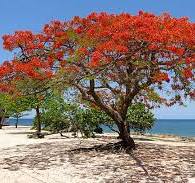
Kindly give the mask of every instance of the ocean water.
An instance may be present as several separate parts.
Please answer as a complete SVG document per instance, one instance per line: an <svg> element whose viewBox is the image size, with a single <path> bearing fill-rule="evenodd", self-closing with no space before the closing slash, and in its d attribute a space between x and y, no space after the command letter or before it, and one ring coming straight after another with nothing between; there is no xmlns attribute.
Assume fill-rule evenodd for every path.
<svg viewBox="0 0 195 183"><path fill-rule="evenodd" d="M155 124L151 130L147 132L157 134L170 134L182 136L191 137L195 137L195 118L194 120L184 119L159 119L157 120L156 120ZM32 124L32 119L19 119L19 126L31 126ZM8 122L9 125L15 125L16 119L9 119ZM112 131L107 127L103 125L103 131L105 132L112 133Z"/></svg>
<svg viewBox="0 0 195 183"><path fill-rule="evenodd" d="M19 119L18 127L19 126L31 126L32 124L33 119ZM15 125L16 121L16 119L9 119L5 122L9 125Z"/></svg>
<svg viewBox="0 0 195 183"><path fill-rule="evenodd" d="M170 119L172 120L164 119L158 119L160 120L156 120L156 122L154 126L149 132L149 133L162 134L171 134L175 135L191 137L195 137L195 119L190 120L188 119Z"/></svg>

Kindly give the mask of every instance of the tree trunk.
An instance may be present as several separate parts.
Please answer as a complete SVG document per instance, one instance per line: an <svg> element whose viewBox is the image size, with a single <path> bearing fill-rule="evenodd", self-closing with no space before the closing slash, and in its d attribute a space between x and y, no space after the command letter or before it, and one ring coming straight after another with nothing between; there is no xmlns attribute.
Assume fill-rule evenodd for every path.
<svg viewBox="0 0 195 183"><path fill-rule="evenodd" d="M130 135L130 126L128 122L127 127L128 132Z"/></svg>
<svg viewBox="0 0 195 183"><path fill-rule="evenodd" d="M2 129L4 117L0 117L0 129Z"/></svg>
<svg viewBox="0 0 195 183"><path fill-rule="evenodd" d="M41 118L40 114L40 110L38 105L36 108L36 110L37 124L37 133L40 134L41 132L41 121L40 116Z"/></svg>
<svg viewBox="0 0 195 183"><path fill-rule="evenodd" d="M18 123L19 119L17 115L15 126L17 128L18 127Z"/></svg>
<svg viewBox="0 0 195 183"><path fill-rule="evenodd" d="M133 138L130 137L130 133L128 131L128 125L125 124L125 122L121 123L122 122L118 123L117 124L119 131L119 136L122 140L124 145L126 148L135 149L135 143L133 139Z"/></svg>
<svg viewBox="0 0 195 183"><path fill-rule="evenodd" d="M42 133L41 132L41 115L39 106L36 106L36 111L37 125L37 131L34 133L33 137L38 138L44 138L44 134Z"/></svg>

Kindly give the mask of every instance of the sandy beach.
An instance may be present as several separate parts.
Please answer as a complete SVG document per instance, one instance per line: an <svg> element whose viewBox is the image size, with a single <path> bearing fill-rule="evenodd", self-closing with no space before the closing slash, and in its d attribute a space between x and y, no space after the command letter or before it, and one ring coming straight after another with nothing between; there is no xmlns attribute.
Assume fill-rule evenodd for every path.
<svg viewBox="0 0 195 183"><path fill-rule="evenodd" d="M109 183L113 182L120 183L126 182L139 183L159 183L163 182L170 183L178 182L182 183L186 182L195 182L195 142L187 142L175 137L166 137L161 136L153 137L134 136L137 145L137 149L131 153L127 153L118 149L112 148L114 149L108 148L107 144L119 141L115 138L115 134L106 134L97 138L84 139L78 138L62 138L59 134L49 135L42 139L28 139L26 135L33 132L27 127L20 127L16 129L13 127L5 127L0 132L0 173L1 183L88 183Z"/></svg>

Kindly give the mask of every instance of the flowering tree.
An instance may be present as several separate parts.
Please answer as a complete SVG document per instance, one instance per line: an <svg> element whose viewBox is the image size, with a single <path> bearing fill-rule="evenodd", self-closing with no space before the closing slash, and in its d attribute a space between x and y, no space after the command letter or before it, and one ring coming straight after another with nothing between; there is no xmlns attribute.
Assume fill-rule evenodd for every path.
<svg viewBox="0 0 195 183"><path fill-rule="evenodd" d="M85 18L76 17L71 21L66 22L54 21L44 26L42 34L36 35L36 41L25 37L20 38L23 40L22 45L18 40L17 34L4 36L4 47L9 50L19 48L20 52L19 62L26 63L31 57L28 52L34 52L39 59L34 62L33 67L38 63L42 67L42 63L48 64L54 68L56 68L55 73L60 73L60 77L63 78L65 83L79 91L83 100L88 101L90 105L96 106L108 114L115 122L118 127L120 134L125 146L132 148L136 147L133 140L129 135L128 130L127 113L128 107L134 103L139 102L143 102L149 107L154 107L163 104L170 106L176 103L182 104L183 99L189 95L194 96L194 78L195 56L195 24L190 22L187 18L174 18L167 14L158 16L140 11L138 15L122 14L117 15L102 13L99 14L93 13Z"/></svg>
<svg viewBox="0 0 195 183"><path fill-rule="evenodd" d="M4 48L10 51L14 51L15 53L13 60L9 61L5 61L0 68L0 82L1 80L0 88L1 92L8 93L12 96L15 101L22 97L28 97L29 102L29 106L31 109L35 109L38 122L37 125L37 135L39 135L41 131L40 110L40 106L48 89L50 88L49 85L52 74L51 66L47 59L45 59L44 44L45 40L41 34L34 35L29 31L19 31L12 35L6 35L2 38L6 41L4 41Z"/></svg>

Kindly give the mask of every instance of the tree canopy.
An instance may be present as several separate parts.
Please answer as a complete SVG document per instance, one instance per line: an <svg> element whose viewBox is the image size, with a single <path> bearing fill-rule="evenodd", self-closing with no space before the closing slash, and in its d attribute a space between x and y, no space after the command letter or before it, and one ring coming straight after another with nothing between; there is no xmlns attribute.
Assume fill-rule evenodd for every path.
<svg viewBox="0 0 195 183"><path fill-rule="evenodd" d="M54 21L44 26L42 32L38 34L34 34L30 31L18 31L11 35L5 35L3 44L5 49L17 52L11 61L2 63L0 70L1 90L15 90L14 84L10 85L13 81L22 79L26 77L42 81L49 78L53 78L57 77L57 83L62 83L71 87L79 91L82 99L89 102L89 104L98 107L109 115L116 123L121 133L121 137L126 144L133 147L134 143L128 134L127 127L127 115L128 107L137 102L145 103L150 108L164 104L169 106L177 103L181 104L184 98L195 95L194 84L195 52L195 24L189 21L187 17L179 18L172 17L168 14L164 14L157 16L153 14L140 11L138 15L133 15L126 13L119 14L93 13L84 18L76 17L69 21Z"/></svg>

